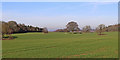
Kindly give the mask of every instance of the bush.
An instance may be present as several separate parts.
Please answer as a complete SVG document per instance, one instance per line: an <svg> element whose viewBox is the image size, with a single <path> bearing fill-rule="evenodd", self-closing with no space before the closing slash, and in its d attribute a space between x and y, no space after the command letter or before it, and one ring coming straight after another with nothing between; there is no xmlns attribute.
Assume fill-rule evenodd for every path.
<svg viewBox="0 0 120 60"><path fill-rule="evenodd" d="M79 34L82 34L82 32L79 32Z"/></svg>
<svg viewBox="0 0 120 60"><path fill-rule="evenodd" d="M77 32L73 32L73 34L79 34Z"/></svg>
<svg viewBox="0 0 120 60"><path fill-rule="evenodd" d="M82 32L68 32L71 34L82 34Z"/></svg>

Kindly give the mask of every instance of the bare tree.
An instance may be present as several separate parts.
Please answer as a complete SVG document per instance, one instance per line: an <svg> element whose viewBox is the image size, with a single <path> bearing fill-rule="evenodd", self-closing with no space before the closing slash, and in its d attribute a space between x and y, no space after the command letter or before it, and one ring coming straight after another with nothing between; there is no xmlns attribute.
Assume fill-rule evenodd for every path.
<svg viewBox="0 0 120 60"><path fill-rule="evenodd" d="M104 29L105 29L105 25L104 24L100 24L97 28L99 34L101 35Z"/></svg>
<svg viewBox="0 0 120 60"><path fill-rule="evenodd" d="M46 33L48 33L48 29L45 27L44 29L43 27L43 32Z"/></svg>
<svg viewBox="0 0 120 60"><path fill-rule="evenodd" d="M86 25L83 29L83 32L90 32L91 28L88 24L87 27Z"/></svg>

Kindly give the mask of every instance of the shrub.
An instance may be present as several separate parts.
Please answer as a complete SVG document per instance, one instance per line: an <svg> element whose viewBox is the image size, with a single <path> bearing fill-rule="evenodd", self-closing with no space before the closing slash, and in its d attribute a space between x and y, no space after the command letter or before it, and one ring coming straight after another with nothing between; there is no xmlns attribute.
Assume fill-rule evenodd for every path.
<svg viewBox="0 0 120 60"><path fill-rule="evenodd" d="M75 34L79 34L76 32L72 33Z"/></svg>

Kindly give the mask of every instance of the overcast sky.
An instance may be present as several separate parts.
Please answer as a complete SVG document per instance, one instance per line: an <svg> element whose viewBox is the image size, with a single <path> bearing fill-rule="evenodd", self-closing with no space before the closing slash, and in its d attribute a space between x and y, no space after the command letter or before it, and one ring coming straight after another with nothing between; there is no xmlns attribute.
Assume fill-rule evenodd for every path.
<svg viewBox="0 0 120 60"><path fill-rule="evenodd" d="M3 4L2 2L2 7L3 13L2 18L3 16L2 20L7 22L8 21L16 21L18 23L23 23L27 25L29 25L41 27L47 27L49 31L50 30L53 30L61 28L65 28L66 24L71 21L74 21L78 23L79 24L79 28L81 28L85 26L85 25L89 25L93 28L97 27L99 24L103 24L107 25L116 24L118 23L118 3L116 2L4 2Z"/></svg>

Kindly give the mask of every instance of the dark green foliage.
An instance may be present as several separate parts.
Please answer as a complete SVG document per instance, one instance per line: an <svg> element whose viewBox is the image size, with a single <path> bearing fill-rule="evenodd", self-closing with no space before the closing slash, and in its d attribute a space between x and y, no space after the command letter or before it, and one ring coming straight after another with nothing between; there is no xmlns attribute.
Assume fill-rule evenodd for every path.
<svg viewBox="0 0 120 60"><path fill-rule="evenodd" d="M2 22L2 34L7 34L9 30L9 28L8 23L4 22Z"/></svg>
<svg viewBox="0 0 120 60"><path fill-rule="evenodd" d="M82 32L79 32L79 34L82 34Z"/></svg>
<svg viewBox="0 0 120 60"><path fill-rule="evenodd" d="M82 34L82 32L73 32L73 34Z"/></svg>
<svg viewBox="0 0 120 60"><path fill-rule="evenodd" d="M2 38L4 38L4 34L8 34L10 36L8 37L12 39L13 37L10 35L13 31L13 27L10 25L8 24L10 23L2 22Z"/></svg>
<svg viewBox="0 0 120 60"><path fill-rule="evenodd" d="M43 30L43 28L35 27L29 25L27 26L24 24L18 24L14 21L4 22L2 20L2 28L1 26L2 30L2 35L6 34L19 33L32 32L42 32ZM47 29L47 28L46 27L46 29ZM0 29L0 31L1 31L1 30Z"/></svg>

